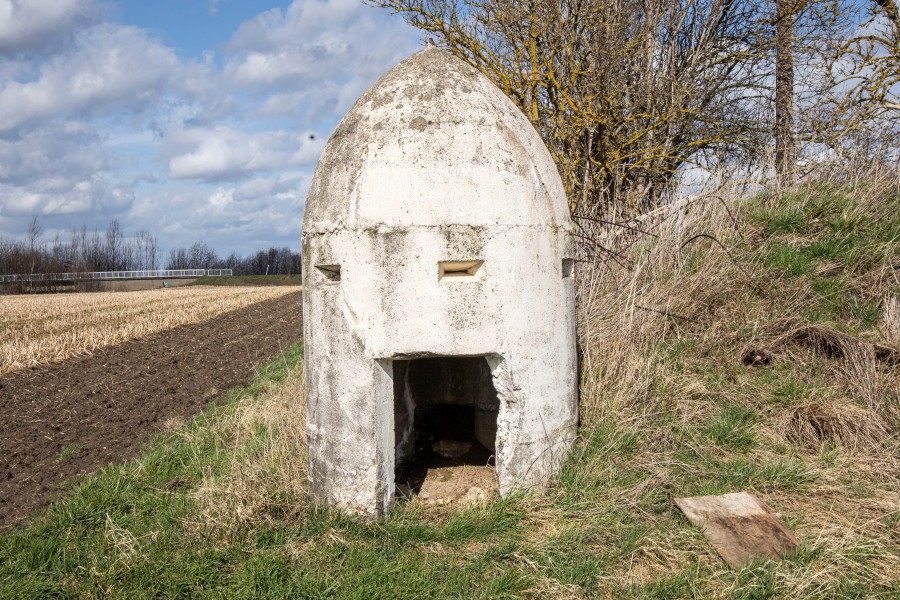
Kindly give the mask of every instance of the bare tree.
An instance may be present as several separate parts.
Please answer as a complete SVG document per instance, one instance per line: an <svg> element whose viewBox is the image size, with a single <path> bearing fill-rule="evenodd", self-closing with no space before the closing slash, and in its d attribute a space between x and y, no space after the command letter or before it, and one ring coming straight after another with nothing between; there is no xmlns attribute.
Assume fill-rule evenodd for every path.
<svg viewBox="0 0 900 600"><path fill-rule="evenodd" d="M135 268L141 270L151 270L156 269L159 261L159 251L157 238L145 229L141 229L136 233L134 242L136 261Z"/></svg>
<svg viewBox="0 0 900 600"><path fill-rule="evenodd" d="M190 267L187 250L182 247L170 249L168 260L166 266L166 270L178 270L191 268Z"/></svg>
<svg viewBox="0 0 900 600"><path fill-rule="evenodd" d="M29 273L34 274L39 252L38 244L42 233L42 229L37 216L32 216L27 233L27 240L30 259Z"/></svg>
<svg viewBox="0 0 900 600"><path fill-rule="evenodd" d="M47 271L58 272L64 272L70 267L70 247L64 244L60 238L59 234L56 234L51 245L49 256L50 265Z"/></svg>
<svg viewBox="0 0 900 600"><path fill-rule="evenodd" d="M710 167L731 160L744 162L757 154L771 136L772 126L759 116L768 96L768 15L761 0L465 0L369 0L374 4L396 11L414 25L438 37L442 46L486 74L522 109L541 134L553 154L567 189L573 212L585 214L636 212L654 207L663 196L671 179L682 169L693 166Z"/></svg>
<svg viewBox="0 0 900 600"><path fill-rule="evenodd" d="M29 234L23 239L0 238L0 273L9 274L122 270L150 270L158 268L160 260L159 240L146 229L138 230L133 237L126 237L117 220L113 220L105 231L89 231L86 226L71 229L69 242L63 242L57 234L51 244L41 244L40 239L43 229L35 217L29 229ZM168 254L166 269L206 269L231 268L235 274L299 274L301 262L299 253L291 251L289 247L271 247L267 250L261 250L245 257L232 253L224 261L206 242L198 241L188 247L172 248Z"/></svg>
<svg viewBox="0 0 900 600"><path fill-rule="evenodd" d="M847 15L843 30L832 36L822 59L826 66L823 75L830 92L819 99L819 108L816 112L818 129L834 131L830 145L840 152L850 139L852 144L860 136L870 140L880 136L879 131L886 131L888 136L897 136L897 117L900 113L900 14L895 0L872 0L867 3L841 3L841 13ZM881 152L883 148L876 144L876 152Z"/></svg>
<svg viewBox="0 0 900 600"><path fill-rule="evenodd" d="M258 250L251 258L250 256L248 261L252 274L268 274L269 266L269 253L263 250Z"/></svg>
<svg viewBox="0 0 900 600"><path fill-rule="evenodd" d="M125 248L124 241L124 236L118 219L111 220L105 233L106 249L106 270L123 270L127 268L124 253Z"/></svg>
<svg viewBox="0 0 900 600"><path fill-rule="evenodd" d="M188 251L188 259L191 266L188 268L199 269L205 269L216 268L217 264L220 260L217 254L209 245L202 241L198 241L191 245Z"/></svg>
<svg viewBox="0 0 900 600"><path fill-rule="evenodd" d="M89 271L93 269L93 265L89 265L86 254L87 252L88 241L87 228L83 224L80 229L72 228L70 239L70 268L74 271Z"/></svg>
<svg viewBox="0 0 900 600"><path fill-rule="evenodd" d="M895 0L872 0L874 7L870 21L865 25L872 25L873 30L864 37L858 37L853 40L861 48L866 48L866 60L871 67L872 73L868 80L869 85L878 88L875 94L886 108L892 111L900 111L900 101L897 89L900 84L900 10ZM875 25L879 19L886 23L882 26Z"/></svg>
<svg viewBox="0 0 900 600"><path fill-rule="evenodd" d="M169 269L205 269L218 268L222 262L215 251L205 242L199 241L194 243L188 248L181 247L170 250L168 262L166 268Z"/></svg>

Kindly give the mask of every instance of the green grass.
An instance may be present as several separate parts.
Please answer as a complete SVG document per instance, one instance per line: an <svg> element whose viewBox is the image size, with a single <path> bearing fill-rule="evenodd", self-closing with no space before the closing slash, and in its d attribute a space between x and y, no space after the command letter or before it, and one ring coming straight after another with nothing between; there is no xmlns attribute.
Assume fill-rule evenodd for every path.
<svg viewBox="0 0 900 600"><path fill-rule="evenodd" d="M240 286L269 286L274 285L297 286L301 285L301 275L253 275L251 276L208 276L200 277L189 285L197 285Z"/></svg>
<svg viewBox="0 0 900 600"><path fill-rule="evenodd" d="M243 558L239 548L219 549L212 539L198 539L190 524L199 518L192 493L207 474L225 472L232 463L212 424L224 418L240 399L260 393L264 387L282 380L302 356L302 344L297 344L271 364L261 368L249 387L230 391L227 400L191 420L184 431L159 435L139 460L107 468L82 480L68 496L22 527L13 530L0 537L0 598L102 596L105 590L118 590L112 597L178 597L201 589L209 582L222 583L223 569L236 558Z"/></svg>
<svg viewBox="0 0 900 600"><path fill-rule="evenodd" d="M0 535L0 598L709 598L787 598L900 597L900 554L896 534L900 519L890 507L898 495L890 445L860 453L834 444L816 450L798 446L784 432L792 411L818 401L866 406L848 383L847 369L833 358L795 347L764 367L743 365L742 348L767 341L766 327L785 317L826 321L845 332L873 331L883 318L876 298L885 290L861 283L897 252L885 225L857 207L855 195L828 186L779 198L758 199L746 207L745 234L760 233L757 246L729 240L742 267L767 284L767 296L747 291L741 271L737 291L719 298L702 285L680 298L666 290L671 311L690 318L663 323L647 340L619 340L640 345L635 360L647 368L637 383L626 383L615 370L624 353L606 356L593 347L596 372L584 373L583 402L603 402L582 425L579 439L551 488L459 510L402 502L382 521L369 522L310 504L305 497L284 496L274 509L241 520L208 512L204 486L221 485L281 434L277 426L252 425L239 441L233 425L241 403L261 403L300 367L301 345L261 370L254 381L177 430L159 435L139 460L106 469L81 481L67 497L19 528ZM747 490L765 500L802 541L800 549L779 562L754 562L737 571L726 568L703 536L675 507L673 498ZM729 261L698 246L675 288L720 260L710 280L727 284ZM619 322L614 320L597 343L602 350L612 344ZM888 379L883 402L898 402ZM586 385L600 377L606 386L593 391ZM613 304L614 318L626 310Z"/></svg>
<svg viewBox="0 0 900 600"><path fill-rule="evenodd" d="M187 423L186 431L159 436L140 460L107 469L86 479L65 499L27 525L0 537L0 597L211 598L286 598L309 597L362 598L520 598L548 586L564 598L568 588L596 594L603 590L624 598L695 596L700 582L713 576L707 562L684 565L677 573L637 585L602 584L602 578L613 578L628 562L672 532L699 542L695 530L654 490L639 500L639 513L621 501L646 481L649 474L632 462L653 440L612 423L599 424L575 449L548 501L524 494L455 512L402 503L382 522L370 523L311 506L291 520L262 524L235 532L222 532L205 524L193 494L206 474L228 472L231 457L217 441L215 422L228 416L236 397L256 393L297 363L300 354L295 348L286 358L267 367L249 389L232 392L232 400ZM683 479L688 491L714 493L748 485L757 489L799 490L807 476L800 465L787 461L770 466L745 459L714 461L686 454L678 458L692 467ZM726 409L720 422L753 420L745 410Z"/></svg>
<svg viewBox="0 0 900 600"><path fill-rule="evenodd" d="M722 448L733 451L738 450L750 450L756 443L755 435L752 428L757 420L757 414L754 409L737 405L727 405L708 426L706 433L711 442Z"/></svg>
<svg viewBox="0 0 900 600"><path fill-rule="evenodd" d="M76 444L71 444L61 449L58 455L58 460L64 460L71 457L80 452L81 448Z"/></svg>
<svg viewBox="0 0 900 600"><path fill-rule="evenodd" d="M778 197L755 199L748 209L751 222L761 227L766 239L757 249L760 263L777 275L788 278L798 278L812 290L804 315L810 320L840 322L849 318L857 322L859 330L872 329L880 319L879 298L872 296L873 289L860 276L865 273L888 267L897 253L900 242L900 213L889 208L898 204L896 196L889 198L880 206L874 206L865 190L855 193L846 189L820 184Z"/></svg>

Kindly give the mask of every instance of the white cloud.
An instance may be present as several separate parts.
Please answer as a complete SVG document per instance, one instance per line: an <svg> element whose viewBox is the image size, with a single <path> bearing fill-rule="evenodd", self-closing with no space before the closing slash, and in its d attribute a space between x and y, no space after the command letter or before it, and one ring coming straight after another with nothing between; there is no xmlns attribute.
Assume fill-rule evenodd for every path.
<svg viewBox="0 0 900 600"><path fill-rule="evenodd" d="M103 227L114 217L129 231L145 228L157 234L165 248L203 240L224 253L233 249L245 253L267 245L298 244L304 199L313 167L339 117L376 78L418 48L418 34L400 19L355 0L297 0L287 8L268 11L240 26L220 56L212 48L197 61L181 61L177 51L143 29L108 21L109 0L0 0L0 235L22 235L31 215L39 215L47 231L65 231L74 226ZM206 5L212 13L222 2L210 0Z"/></svg>
<svg viewBox="0 0 900 600"><path fill-rule="evenodd" d="M327 108L329 114L339 116L382 73L418 48L417 33L399 18L388 20L386 12L366 5L356 0L297 0L287 8L268 11L245 23L238 29L227 48L232 55L223 72L238 86L246 86L270 96L264 107L267 114L306 114Z"/></svg>
<svg viewBox="0 0 900 600"><path fill-rule="evenodd" d="M102 136L90 126L76 121L55 121L45 123L17 139L0 139L0 213L5 217L40 215L46 217L58 217L76 215L89 217L97 213L127 210L133 198L131 187L115 183L108 174L120 166L119 161L107 151Z"/></svg>
<svg viewBox="0 0 900 600"><path fill-rule="evenodd" d="M7 132L33 120L64 114L96 112L124 106L134 110L159 97L170 83L177 78L180 66L174 51L152 40L141 29L103 24L80 32L76 37L76 46L73 52L56 56L43 65L36 80L23 82L11 81L0 90L0 132Z"/></svg>
<svg viewBox="0 0 900 600"><path fill-rule="evenodd" d="M210 209L220 211L225 209L233 202L233 191L219 188L209 197L208 202Z"/></svg>
<svg viewBox="0 0 900 600"><path fill-rule="evenodd" d="M0 184L0 196L4 200L0 208L0 215L7 217L12 216L25 217L35 215L50 217L64 217L74 215L90 216L98 214L115 214L128 209L134 198L133 191L126 187L112 185L108 180L102 177L73 181L65 178L47 177L33 182L27 187ZM85 221L83 219L70 224L78 225Z"/></svg>
<svg viewBox="0 0 900 600"><path fill-rule="evenodd" d="M224 254L233 250L245 254L270 245L289 245L296 248L299 240L304 198L307 191L307 178L292 176L284 179L278 177L258 179L236 187L222 185L205 189L183 182L168 187L159 194L136 198L128 219L152 223L164 247L186 246L197 240L208 241L227 240L226 245L216 244Z"/></svg>
<svg viewBox="0 0 900 600"><path fill-rule="evenodd" d="M278 180L274 178L259 178L247 182L235 189L233 193L233 198L238 201L255 199L264 196L272 194L278 184Z"/></svg>
<svg viewBox="0 0 900 600"><path fill-rule="evenodd" d="M0 0L0 56L16 54L20 55L58 45L66 40L76 27L96 21L100 16L96 5L90 0Z"/></svg>
<svg viewBox="0 0 900 600"><path fill-rule="evenodd" d="M70 181L76 181L88 175L112 169L115 163L104 147L100 135L91 127L75 121L47 123L16 139L0 139L0 183L16 186L26 186L35 181L39 181L51 176Z"/></svg>
<svg viewBox="0 0 900 600"><path fill-rule="evenodd" d="M273 198L290 196L305 197L306 186L309 179L298 175L294 176L289 176L282 178L260 178L248 181L236 188L233 193L233 199L239 202L267 197Z"/></svg>
<svg viewBox="0 0 900 600"><path fill-rule="evenodd" d="M310 139L309 134L295 134L279 131L256 133L250 134L230 127L221 126L212 128L193 128L174 133L166 140L170 145L169 174L176 179L195 178L210 181L233 181L245 178L248 174L314 163L321 151L323 144L319 139Z"/></svg>

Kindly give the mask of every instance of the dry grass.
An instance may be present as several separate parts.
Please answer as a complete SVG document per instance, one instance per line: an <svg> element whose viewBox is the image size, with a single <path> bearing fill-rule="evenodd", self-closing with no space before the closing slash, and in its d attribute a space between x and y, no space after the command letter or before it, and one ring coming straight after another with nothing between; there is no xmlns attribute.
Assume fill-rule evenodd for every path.
<svg viewBox="0 0 900 600"><path fill-rule="evenodd" d="M343 569L319 562L336 546L364 561L376 561L387 543L398 560L465 567L469 557L515 546L490 573L527 578L521 597L767 597L806 598L891 595L900 566L900 445L897 416L899 369L896 360L896 304L891 286L897 247L882 246L883 259L862 267L848 259L825 257L802 277L789 277L766 265L766 252L785 239L800 247L814 237L791 232L781 237L766 233L750 214L763 201L723 203L719 198L682 206L675 217L655 220L652 238L629 236L609 241L620 260L579 265L578 327L582 358L581 414L583 438L556 485L546 493L493 504L462 515L412 502L397 507L387 522L361 532L351 521L334 520L321 534L286 542L285 549L293 564L342 576ZM200 528L212 526L225 540L262 527L307 520L305 420L296 400L303 397L303 374L296 368L285 383L242 403L218 435L232 466L227 477L207 477L197 495L203 513ZM700 533L675 510L672 497L749 490L774 509L803 542L799 554L779 564L752 565L736 573L724 565ZM867 327L840 303L814 294L820 278L839 278L848 301L873 297L883 309L877 323ZM508 520L510 513L522 515L508 531L487 537L475 534L459 548L436 533L465 521ZM811 309L828 301L835 320L811 320ZM882 205L868 206L877 215Z"/></svg>
<svg viewBox="0 0 900 600"><path fill-rule="evenodd" d="M791 410L785 425L785 436L791 441L813 450L838 446L850 452L882 452L884 442L890 439L890 429L880 417L868 408L860 407L849 401L839 402L811 401Z"/></svg>
<svg viewBox="0 0 900 600"><path fill-rule="evenodd" d="M648 404L655 362L645 359L669 334L679 338L685 325L708 317L704 308L722 299L731 298L731 302L739 304L748 292L741 272L733 268L720 268L729 259L712 247L710 260L704 260L694 273L684 268L692 248L681 251L681 245L698 232L720 237L730 232L731 223L725 206L718 202L700 200L688 210L680 210L677 218L665 219L653 230L655 238L635 238L630 235L604 240L615 252L626 254L628 261L621 263L582 264L578 272L578 332L583 353L581 401L582 422L589 427L607 416L629 414L632 419L640 412L657 408Z"/></svg>
<svg viewBox="0 0 900 600"><path fill-rule="evenodd" d="M246 288L177 288L125 293L113 292L32 296L0 296L0 312L3 316L0 326L0 375L24 368L61 361L89 354L95 350L182 325L204 321L226 312L291 293L291 288L274 286Z"/></svg>
<svg viewBox="0 0 900 600"><path fill-rule="evenodd" d="M233 413L217 424L221 449L229 455L231 467L227 476L219 479L207 474L197 493L204 525L228 537L234 536L246 527L293 519L307 508L307 455L305 409L305 380L302 361L290 371L282 382L270 382L257 394L241 399Z"/></svg>
<svg viewBox="0 0 900 600"><path fill-rule="evenodd" d="M583 355L581 406L583 435L595 439L598 431L620 430L639 440L631 452L599 451L594 467L582 457L577 461L595 476L611 482L624 473L642 473L637 482L600 493L596 500L597 519L613 505L622 517L648 523L650 530L626 563L602 580L614 596L673 588L668 595L813 597L891 594L900 568L900 538L895 534L900 517L900 314L897 303L900 242L896 227L899 195L896 181L866 182L837 192L827 183L798 190L790 201L701 199L681 206L674 217L642 225L654 236L617 235L602 241L620 260L579 266L579 332ZM780 513L804 542L800 555L786 564L752 568L736 575L724 567L697 532L688 532L671 506L672 496L733 491L748 489ZM771 258L776 250L799 262L797 276ZM722 465L746 467L748 477L735 476ZM884 221L895 224L876 231Z"/></svg>
<svg viewBox="0 0 900 600"><path fill-rule="evenodd" d="M897 346L900 346L900 298L896 295L889 294L884 297L883 304L883 336L890 342Z"/></svg>

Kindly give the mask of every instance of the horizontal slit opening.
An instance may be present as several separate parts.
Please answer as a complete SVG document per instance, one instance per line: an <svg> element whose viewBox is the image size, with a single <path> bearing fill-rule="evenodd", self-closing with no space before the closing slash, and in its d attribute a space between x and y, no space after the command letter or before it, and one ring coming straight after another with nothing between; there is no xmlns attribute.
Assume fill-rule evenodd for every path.
<svg viewBox="0 0 900 600"><path fill-rule="evenodd" d="M439 262L439 279L450 278L474 278L479 271L484 261L482 260L466 260L464 261L443 261Z"/></svg>
<svg viewBox="0 0 900 600"><path fill-rule="evenodd" d="M317 265L315 267L322 276L327 280L337 282L341 280L341 265Z"/></svg>

